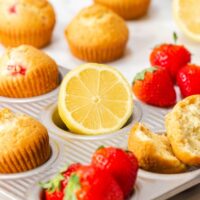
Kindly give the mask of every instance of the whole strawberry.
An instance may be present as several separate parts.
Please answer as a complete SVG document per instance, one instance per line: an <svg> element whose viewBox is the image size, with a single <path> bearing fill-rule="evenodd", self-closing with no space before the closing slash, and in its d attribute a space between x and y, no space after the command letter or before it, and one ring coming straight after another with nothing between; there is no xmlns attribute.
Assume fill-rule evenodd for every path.
<svg viewBox="0 0 200 200"><path fill-rule="evenodd" d="M148 104L157 106L162 107L168 107L174 105L176 102L176 95L175 90L173 86L173 83L166 70L159 68L152 67L144 70L138 73L135 78L132 85L132 89L136 97L142 101Z"/></svg>
<svg viewBox="0 0 200 200"><path fill-rule="evenodd" d="M200 94L200 66L198 66L194 64L188 64L179 71L177 77L177 83L180 88L181 92L183 97L186 97L191 95Z"/></svg>
<svg viewBox="0 0 200 200"><path fill-rule="evenodd" d="M176 81L176 77L179 70L184 66L191 61L191 55L189 51L182 45L170 44L162 44L160 45L155 47L150 55L150 62L152 66L155 66L160 67L165 69L169 72L170 76L174 82Z"/></svg>
<svg viewBox="0 0 200 200"><path fill-rule="evenodd" d="M78 169L80 168L81 164L77 163L70 165L69 167L60 173L56 175L53 179L45 183L40 183L41 187L45 190L45 200L63 200L64 196L64 191L68 183L70 175Z"/></svg>
<svg viewBox="0 0 200 200"><path fill-rule="evenodd" d="M120 186L124 194L124 197L128 197L133 190L137 175L138 167L138 162L135 156L131 152L127 152L121 149L112 147L108 147L106 148L102 147L97 150L93 155L92 160L92 165L98 168L108 172L113 176Z"/></svg>
<svg viewBox="0 0 200 200"><path fill-rule="evenodd" d="M123 200L123 193L120 187L113 177L108 173L93 166L82 166L75 172L71 175L67 186L65 190L65 195L63 200L75 200L73 199L80 200Z"/></svg>

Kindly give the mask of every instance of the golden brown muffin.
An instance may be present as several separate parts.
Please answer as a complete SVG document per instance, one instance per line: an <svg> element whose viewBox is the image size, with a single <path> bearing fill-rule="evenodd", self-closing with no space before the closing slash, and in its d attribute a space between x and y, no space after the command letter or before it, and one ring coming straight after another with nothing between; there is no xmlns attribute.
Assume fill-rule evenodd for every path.
<svg viewBox="0 0 200 200"><path fill-rule="evenodd" d="M22 44L27 44L32 45L36 47L42 47L46 45L50 42L52 34L53 29L55 24L55 14L53 8L49 2L45 0L0 0L0 42L5 46L13 47L18 46Z"/></svg>
<svg viewBox="0 0 200 200"><path fill-rule="evenodd" d="M166 117L165 124L167 132L167 135L169 139L176 157L180 159L183 162L188 165L191 165L200 166L200 95L195 95L188 97L177 103L173 109Z"/></svg>
<svg viewBox="0 0 200 200"><path fill-rule="evenodd" d="M0 173L14 173L26 171L37 167L41 165L49 159L51 153L48 134L46 128L36 120L29 116L21 114L15 114L8 109L2 109L0 112Z"/></svg>
<svg viewBox="0 0 200 200"><path fill-rule="evenodd" d="M139 166L144 169L150 171L160 173L165 173L169 174L174 173L178 173L182 172L186 170L186 166L177 159L174 154L168 139L165 134L160 135L152 132L147 128L143 125L139 123L138 123L136 124L135 124L130 133L128 141L128 147L129 151L133 152L137 158L139 162Z"/></svg>
<svg viewBox="0 0 200 200"><path fill-rule="evenodd" d="M91 62L106 62L114 60L119 58L123 55L128 38L128 29L123 19L116 14L110 10L102 6L98 5L93 5L86 8L80 11L80 12L71 22L68 26L65 31L66 37L68 41L70 49L75 56L83 60Z"/></svg>
<svg viewBox="0 0 200 200"><path fill-rule="evenodd" d="M0 96L19 98L31 97L41 95L51 91L58 86L58 69L57 65L54 60L47 55L41 51L31 46L26 45L22 45L18 47L6 50L6 51L0 59Z"/></svg>
<svg viewBox="0 0 200 200"><path fill-rule="evenodd" d="M147 13L151 0L94 0L94 2L101 4L111 9L121 16L122 17L127 20L136 19L143 16Z"/></svg>

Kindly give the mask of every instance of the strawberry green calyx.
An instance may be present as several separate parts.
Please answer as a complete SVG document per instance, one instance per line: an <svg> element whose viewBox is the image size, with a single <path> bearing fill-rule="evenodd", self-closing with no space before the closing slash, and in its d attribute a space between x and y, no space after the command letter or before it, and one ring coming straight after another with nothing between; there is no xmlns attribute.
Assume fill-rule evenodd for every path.
<svg viewBox="0 0 200 200"><path fill-rule="evenodd" d="M65 179L63 175L61 174L57 174L54 178L45 183L41 183L40 181L39 185L44 189L45 189L50 193L52 193L56 191L56 190L59 191L60 191L61 187L61 181L63 181Z"/></svg>
<svg viewBox="0 0 200 200"><path fill-rule="evenodd" d="M76 174L72 174L70 177L68 184L64 191L64 199L62 200L77 200L76 193L76 191L80 189L81 187L80 181L78 176Z"/></svg>
<svg viewBox="0 0 200 200"><path fill-rule="evenodd" d="M66 172L66 171L70 165L69 164L65 164L60 170L59 172L62 174L62 173Z"/></svg>
<svg viewBox="0 0 200 200"><path fill-rule="evenodd" d="M137 73L133 81L133 85L135 82L135 81L140 80L144 80L146 72L151 72L152 73L156 71L157 70L159 69L155 67L151 67L149 68L148 68L144 70L140 71L142 72Z"/></svg>
<svg viewBox="0 0 200 200"><path fill-rule="evenodd" d="M178 37L176 33L177 32L173 32L173 37L175 45L176 44L178 39Z"/></svg>
<svg viewBox="0 0 200 200"><path fill-rule="evenodd" d="M102 145L98 147L96 151L100 150L101 149L106 148L104 147L106 146Z"/></svg>

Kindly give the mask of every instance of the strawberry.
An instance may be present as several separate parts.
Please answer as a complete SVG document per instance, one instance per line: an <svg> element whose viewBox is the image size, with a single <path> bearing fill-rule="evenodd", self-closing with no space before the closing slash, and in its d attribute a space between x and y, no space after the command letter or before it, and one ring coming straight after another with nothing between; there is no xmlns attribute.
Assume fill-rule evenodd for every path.
<svg viewBox="0 0 200 200"><path fill-rule="evenodd" d="M45 189L45 200L63 200L64 196L64 191L68 183L70 175L78 169L78 168L82 165L78 163L70 165L67 169L66 169L62 171L62 172L58 174L51 180L45 183L40 183L40 184L43 189Z"/></svg>
<svg viewBox="0 0 200 200"><path fill-rule="evenodd" d="M124 197L128 197L132 191L136 180L138 168L138 162L136 158L131 152L127 152L121 149L112 147L106 147L108 148L101 147L103 148L100 148L93 154L92 159L92 165L100 169L108 172L113 176L120 186L124 194Z"/></svg>
<svg viewBox="0 0 200 200"><path fill-rule="evenodd" d="M184 66L191 61L191 54L185 47L181 45L171 44L161 44L153 49L152 53L150 55L150 62L152 66L155 66L160 67L165 69L169 72L170 76L174 82L176 81L176 77L179 70L180 69ZM176 35L174 35L176 41Z"/></svg>
<svg viewBox="0 0 200 200"><path fill-rule="evenodd" d="M177 77L177 83L180 88L181 92L183 97L185 97L196 94L200 94L200 66L198 66L194 64L189 64L179 70Z"/></svg>
<svg viewBox="0 0 200 200"><path fill-rule="evenodd" d="M14 14L16 13L16 5L14 5L9 8L9 13Z"/></svg>
<svg viewBox="0 0 200 200"><path fill-rule="evenodd" d="M152 67L144 70L137 74L133 82L132 89L136 97L142 101L148 104L149 104L162 107L166 107L174 105L176 102L176 95L171 78L169 76L166 70L158 68Z"/></svg>
<svg viewBox="0 0 200 200"><path fill-rule="evenodd" d="M11 75L15 76L18 75L25 75L26 73L27 68L26 70L26 68L20 65L8 65L7 68Z"/></svg>
<svg viewBox="0 0 200 200"><path fill-rule="evenodd" d="M82 166L75 172L71 175L67 186L65 192L64 200L74 199L79 200L123 200L123 193L120 187L113 177L108 173L93 166Z"/></svg>

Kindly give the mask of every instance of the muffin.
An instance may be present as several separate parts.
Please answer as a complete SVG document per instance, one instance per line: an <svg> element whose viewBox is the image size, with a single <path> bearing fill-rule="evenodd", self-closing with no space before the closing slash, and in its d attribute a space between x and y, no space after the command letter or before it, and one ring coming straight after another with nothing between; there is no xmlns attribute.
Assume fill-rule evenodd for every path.
<svg viewBox="0 0 200 200"><path fill-rule="evenodd" d="M173 109L166 117L165 124L167 132L168 137L172 146L174 152L177 158L178 158L184 163L191 166L200 166L200 95L194 95L188 97L184 99L178 103L176 105Z"/></svg>
<svg viewBox="0 0 200 200"><path fill-rule="evenodd" d="M121 16L122 17L127 20L135 19L139 18L143 16L147 13L151 0L94 0L94 2L98 3L107 7L111 9Z"/></svg>
<svg viewBox="0 0 200 200"><path fill-rule="evenodd" d="M49 159L51 152L49 142L49 137L46 128L36 120L29 116L21 114L15 114L8 109L2 109L0 112L0 173L14 173L23 172L37 167L41 165Z"/></svg>
<svg viewBox="0 0 200 200"><path fill-rule="evenodd" d="M98 5L93 5L86 8L80 11L80 12L71 22L67 27L65 31L65 34L69 44L70 49L75 56L83 60L91 62L106 62L115 60L119 58L123 55L126 45L128 38L128 29L123 19L116 14L110 10L102 6Z"/></svg>
<svg viewBox="0 0 200 200"><path fill-rule="evenodd" d="M133 152L137 158L139 163L139 166L144 169L150 171L158 173L169 173L167 174L177 173L181 172L186 171L186 167L182 162L177 159L173 152L169 141L166 135L164 134L160 135L152 132L142 124L138 123L136 124L135 124L130 133L128 141L128 147L129 151Z"/></svg>
<svg viewBox="0 0 200 200"><path fill-rule="evenodd" d="M41 95L46 93L52 90L58 86L58 69L57 65L54 60L41 51L31 46L25 45L21 45L20 47L7 49L6 51L0 59L0 96L16 98L20 98L31 97Z"/></svg>
<svg viewBox="0 0 200 200"><path fill-rule="evenodd" d="M48 44L51 39L52 33L55 23L55 16L54 9L48 1L44 0L0 0L0 14L1 12L0 19L0 42L5 46L13 47L18 46L22 44L27 44L32 45L39 48L44 46Z"/></svg>

